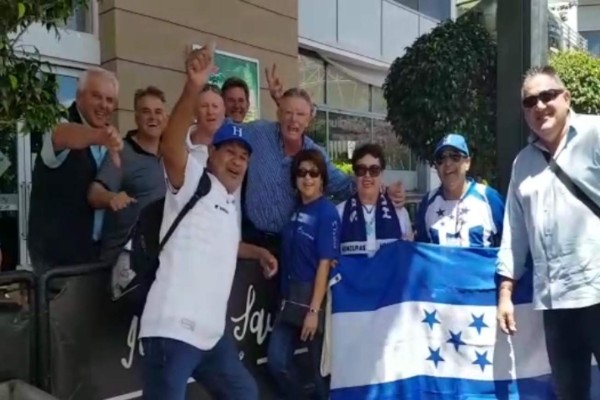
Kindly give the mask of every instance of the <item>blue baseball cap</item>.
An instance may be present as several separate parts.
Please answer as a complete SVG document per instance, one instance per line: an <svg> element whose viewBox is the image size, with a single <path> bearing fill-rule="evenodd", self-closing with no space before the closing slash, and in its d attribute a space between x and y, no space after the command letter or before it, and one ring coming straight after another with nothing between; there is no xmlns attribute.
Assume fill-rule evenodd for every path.
<svg viewBox="0 0 600 400"><path fill-rule="evenodd" d="M230 122L226 122L218 129L213 138L213 145L217 146L227 142L236 141L245 146L249 153L252 153L252 147L251 145L245 136L244 128L241 126Z"/></svg>
<svg viewBox="0 0 600 400"><path fill-rule="evenodd" d="M462 153L468 157L470 156L468 146L466 140L462 135L453 133L447 135L439 141L436 147L434 155L437 157L442 150L446 148L452 148L457 150Z"/></svg>

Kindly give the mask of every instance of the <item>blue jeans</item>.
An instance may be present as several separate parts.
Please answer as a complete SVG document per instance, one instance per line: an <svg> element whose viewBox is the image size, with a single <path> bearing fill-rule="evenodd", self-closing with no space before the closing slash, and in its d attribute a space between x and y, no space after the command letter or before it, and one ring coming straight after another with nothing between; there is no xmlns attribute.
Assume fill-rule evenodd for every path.
<svg viewBox="0 0 600 400"><path fill-rule="evenodd" d="M239 359L237 350L232 338L224 335L212 350L204 351L183 342L171 339L155 337L142 339L144 352L143 363L143 400L185 400L188 379L192 377L206 389L215 399L224 400L259 400L258 390L255 380Z"/></svg>
<svg viewBox="0 0 600 400"><path fill-rule="evenodd" d="M592 306L576 309L563 309L547 310L543 311L544 328L546 340L546 345L556 393L558 400L590 400L591 380L591 358L592 354L600 361L600 304Z"/></svg>
<svg viewBox="0 0 600 400"><path fill-rule="evenodd" d="M316 335L312 341L300 342L301 329L277 320L269 339L268 352L268 368L275 381L280 395L287 400L306 400L307 396L293 359L295 350L305 345L308 349L308 354L310 366L309 377L315 387L313 398L317 400L329 400L329 386L326 378L322 377L320 373L320 368L323 340L322 335Z"/></svg>

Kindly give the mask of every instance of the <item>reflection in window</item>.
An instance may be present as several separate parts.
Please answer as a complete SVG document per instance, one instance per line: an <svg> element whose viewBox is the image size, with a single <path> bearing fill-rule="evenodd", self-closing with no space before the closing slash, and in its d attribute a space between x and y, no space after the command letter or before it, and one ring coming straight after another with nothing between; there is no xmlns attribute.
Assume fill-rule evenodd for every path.
<svg viewBox="0 0 600 400"><path fill-rule="evenodd" d="M58 100L63 106L68 107L75 101L76 92L77 88L78 78L71 76L61 75L57 75L58 90L57 95Z"/></svg>
<svg viewBox="0 0 600 400"><path fill-rule="evenodd" d="M451 0L395 0L395 1L421 13L422 14L433 18L437 20L445 20L451 18ZM474 0L464 0L463 1L471 2Z"/></svg>
<svg viewBox="0 0 600 400"><path fill-rule="evenodd" d="M314 142L323 148L327 150L327 112L318 110L316 114L309 127L307 128L306 133Z"/></svg>
<svg viewBox="0 0 600 400"><path fill-rule="evenodd" d="M330 157L334 160L348 160L348 154L360 145L371 141L371 118L350 115L331 112L329 114L329 151Z"/></svg>
<svg viewBox="0 0 600 400"><path fill-rule="evenodd" d="M355 80L329 64L326 71L327 103L328 105L336 108L343 109L365 111L369 111L370 95L370 89L369 85Z"/></svg>
<svg viewBox="0 0 600 400"><path fill-rule="evenodd" d="M372 86L372 107L371 112L379 114L387 114L387 103L384 97L383 93L383 89L378 87Z"/></svg>
<svg viewBox="0 0 600 400"><path fill-rule="evenodd" d="M318 104L325 104L325 66L323 61L315 58L303 55L299 55L298 62L299 62L300 82L300 87L306 90L311 96L313 103Z"/></svg>
<svg viewBox="0 0 600 400"><path fill-rule="evenodd" d="M64 27L71 30L80 32L91 33L93 32L92 25L92 7L91 3L86 7L78 7L67 21Z"/></svg>
<svg viewBox="0 0 600 400"><path fill-rule="evenodd" d="M373 142L380 144L383 147L386 158L387 165L387 169L396 170L416 170L416 164L410 150L407 146L401 144L392 127L387 121L378 119L373 119Z"/></svg>
<svg viewBox="0 0 600 400"><path fill-rule="evenodd" d="M588 51L592 54L597 55L595 56L600 56L600 29L595 31L583 31L579 33L588 41Z"/></svg>

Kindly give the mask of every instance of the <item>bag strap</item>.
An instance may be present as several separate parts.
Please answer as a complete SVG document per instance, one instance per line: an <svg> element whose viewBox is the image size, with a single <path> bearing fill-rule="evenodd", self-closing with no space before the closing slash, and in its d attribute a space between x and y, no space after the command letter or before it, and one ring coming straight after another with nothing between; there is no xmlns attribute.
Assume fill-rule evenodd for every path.
<svg viewBox="0 0 600 400"><path fill-rule="evenodd" d="M586 206L591 211L600 219L600 207L584 192L573 181L566 173L556 162L552 156L547 152L543 151L544 156L549 165L550 169L569 191Z"/></svg>
<svg viewBox="0 0 600 400"><path fill-rule="evenodd" d="M158 254L160 254L162 250L172 235L179 224L189 211L194 207L196 203L210 191L211 187L211 182L207 172L206 168L205 168L199 181L198 185L194 194L193 195L179 212L174 220L163 238L160 242L158 248Z"/></svg>

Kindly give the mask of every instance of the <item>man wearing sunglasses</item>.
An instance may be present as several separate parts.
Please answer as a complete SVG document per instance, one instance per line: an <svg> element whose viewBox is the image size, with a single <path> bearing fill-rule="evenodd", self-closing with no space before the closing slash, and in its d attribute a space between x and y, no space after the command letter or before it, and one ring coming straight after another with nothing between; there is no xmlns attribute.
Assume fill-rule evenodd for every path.
<svg viewBox="0 0 600 400"><path fill-rule="evenodd" d="M522 103L525 119L532 132L528 145L517 156L514 163L508 191L504 233L498 261L498 272L503 278L499 290L498 318L501 329L509 335L517 332L511 296L516 283L529 267L525 264L530 253L533 261L533 302L536 309L543 310L545 339L556 392L560 399L590 399L591 354L600 361L600 210L600 116L576 115L570 108L570 95L560 78L551 67L535 67L526 74L522 89Z"/></svg>
<svg viewBox="0 0 600 400"><path fill-rule="evenodd" d="M423 198L418 211L416 222L416 241L448 246L471 247L494 247L499 245L501 236L504 210L504 201L499 193L489 186L478 183L467 177L471 162L469 149L464 136L457 134L448 134L437 144L435 152L435 166L441 182L440 187L430 192Z"/></svg>

